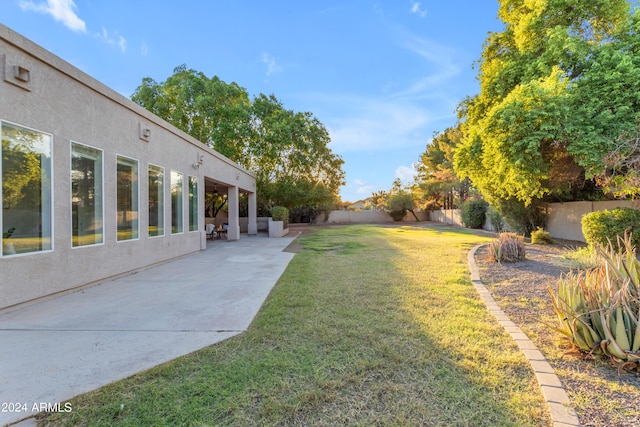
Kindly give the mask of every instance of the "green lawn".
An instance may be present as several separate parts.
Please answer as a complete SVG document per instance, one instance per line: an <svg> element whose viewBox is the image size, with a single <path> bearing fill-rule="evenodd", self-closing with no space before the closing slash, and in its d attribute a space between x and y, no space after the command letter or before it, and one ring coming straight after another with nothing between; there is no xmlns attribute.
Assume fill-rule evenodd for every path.
<svg viewBox="0 0 640 427"><path fill-rule="evenodd" d="M261 426L265 425L434 426L551 426L542 396L528 364L515 345L481 303L469 279L466 257L471 246L488 240L460 229L415 227L345 226L319 229L302 240L307 250L297 254L271 293L249 330L239 336L72 400L73 413L54 414L38 421L43 425L212 425Z"/></svg>

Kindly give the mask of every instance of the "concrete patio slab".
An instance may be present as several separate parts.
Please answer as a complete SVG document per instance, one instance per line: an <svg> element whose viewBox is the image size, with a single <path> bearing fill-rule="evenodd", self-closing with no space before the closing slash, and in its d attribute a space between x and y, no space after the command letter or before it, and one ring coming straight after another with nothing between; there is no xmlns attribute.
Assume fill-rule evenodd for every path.
<svg viewBox="0 0 640 427"><path fill-rule="evenodd" d="M204 251L73 293L34 303L12 311L0 312L0 367L0 402L5 410L0 412L0 425L7 425L34 415L42 404L55 405L73 397L236 335L246 330L272 288L295 254L282 251L296 236L275 239L262 236L244 236L238 241L215 241Z"/></svg>

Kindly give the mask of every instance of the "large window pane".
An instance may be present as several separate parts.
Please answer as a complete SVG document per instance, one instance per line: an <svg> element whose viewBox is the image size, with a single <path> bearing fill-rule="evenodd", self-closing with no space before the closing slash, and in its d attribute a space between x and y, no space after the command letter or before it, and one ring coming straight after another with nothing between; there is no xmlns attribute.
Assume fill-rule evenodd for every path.
<svg viewBox="0 0 640 427"><path fill-rule="evenodd" d="M149 164L148 177L149 205L149 220L148 235L151 237L164 235L164 168Z"/></svg>
<svg viewBox="0 0 640 427"><path fill-rule="evenodd" d="M90 147L77 143L71 143L71 180L72 224L72 247L103 243L103 198L102 167L103 159L101 150Z"/></svg>
<svg viewBox="0 0 640 427"><path fill-rule="evenodd" d="M198 178L193 176L189 176L188 187L189 185L189 231L196 231L199 229L198 222Z"/></svg>
<svg viewBox="0 0 640 427"><path fill-rule="evenodd" d="M138 197L138 161L121 156L117 156L117 241L129 240L138 238L138 214L139 210Z"/></svg>
<svg viewBox="0 0 640 427"><path fill-rule="evenodd" d="M52 250L52 139L50 135L6 123L0 121L0 132L2 140L2 162L1 166L2 196L1 222L2 228L2 255L8 255Z"/></svg>
<svg viewBox="0 0 640 427"><path fill-rule="evenodd" d="M183 177L182 173L171 171L171 205L172 227L172 233L179 233L183 232Z"/></svg>

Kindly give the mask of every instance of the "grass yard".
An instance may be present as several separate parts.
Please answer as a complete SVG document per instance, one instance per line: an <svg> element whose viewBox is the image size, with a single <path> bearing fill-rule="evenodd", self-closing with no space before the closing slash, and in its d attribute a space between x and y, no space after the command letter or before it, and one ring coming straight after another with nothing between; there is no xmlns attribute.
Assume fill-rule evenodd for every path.
<svg viewBox="0 0 640 427"><path fill-rule="evenodd" d="M466 257L472 245L490 240L457 228L437 227L326 226L301 239L305 249L296 255L246 333L72 400L73 412L50 415L39 419L39 425L142 425L165 426L189 425L260 426L266 425L435 426L551 426L543 397L523 355L484 307L469 280Z"/></svg>

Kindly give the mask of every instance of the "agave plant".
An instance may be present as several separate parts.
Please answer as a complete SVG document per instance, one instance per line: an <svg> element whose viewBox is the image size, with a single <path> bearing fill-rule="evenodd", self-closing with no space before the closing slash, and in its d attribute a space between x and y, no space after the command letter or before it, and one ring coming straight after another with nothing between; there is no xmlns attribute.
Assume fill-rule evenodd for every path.
<svg viewBox="0 0 640 427"><path fill-rule="evenodd" d="M630 236L626 236L618 243L623 250L617 251L612 244L605 248L598 248L602 261L601 265L592 269L570 273L559 279L557 295L548 287L554 308L561 324L557 329L568 337L573 345L583 352L608 356L623 367L632 364L638 369L640 357L640 263L636 257Z"/></svg>

